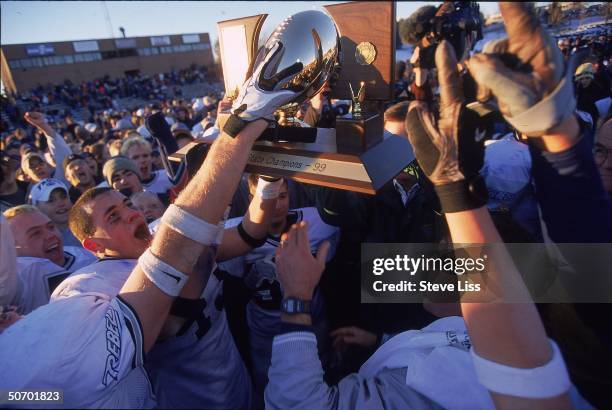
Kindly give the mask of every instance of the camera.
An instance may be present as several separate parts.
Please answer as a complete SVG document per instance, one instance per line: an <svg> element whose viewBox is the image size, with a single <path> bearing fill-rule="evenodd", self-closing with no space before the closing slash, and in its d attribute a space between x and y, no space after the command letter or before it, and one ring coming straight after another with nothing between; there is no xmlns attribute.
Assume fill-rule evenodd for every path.
<svg viewBox="0 0 612 410"><path fill-rule="evenodd" d="M477 41L483 39L482 28L483 22L481 17L478 3L470 1L457 1L453 2L446 2L437 9L436 14L423 24L422 35L419 40L425 37L426 33L430 33L434 40L434 44L421 50L419 60L419 67L427 69L431 69L435 68L434 56L436 47L442 40L446 40L450 42L458 59L462 58L468 46L471 48Z"/></svg>

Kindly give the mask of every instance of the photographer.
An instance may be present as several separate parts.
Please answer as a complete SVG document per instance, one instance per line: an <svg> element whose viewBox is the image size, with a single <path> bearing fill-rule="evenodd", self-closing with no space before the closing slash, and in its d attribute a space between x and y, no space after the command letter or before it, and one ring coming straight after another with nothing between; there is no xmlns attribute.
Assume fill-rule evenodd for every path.
<svg viewBox="0 0 612 410"><path fill-rule="evenodd" d="M412 84L411 90L416 100L430 102L434 101L434 90L437 86L436 69L433 56L437 45L444 39L450 42L458 58L458 64L462 67L464 62L469 56L470 51L478 40L482 39L482 22L477 2L459 1L446 1L438 7L430 6L423 6L412 14L408 19L406 31L407 41L415 47L410 62L414 68L415 80ZM475 84L469 76L463 74L462 79L468 102L475 100Z"/></svg>

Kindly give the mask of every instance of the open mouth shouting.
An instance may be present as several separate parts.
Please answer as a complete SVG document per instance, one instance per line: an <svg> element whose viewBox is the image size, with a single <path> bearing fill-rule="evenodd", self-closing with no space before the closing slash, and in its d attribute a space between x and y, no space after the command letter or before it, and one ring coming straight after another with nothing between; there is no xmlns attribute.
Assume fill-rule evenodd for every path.
<svg viewBox="0 0 612 410"><path fill-rule="evenodd" d="M63 250L61 246L59 241L54 241L52 244L47 247L44 251L45 256L50 260L57 264L61 264L63 260Z"/></svg>
<svg viewBox="0 0 612 410"><path fill-rule="evenodd" d="M151 235L148 226L145 222L141 222L136 228L134 232L134 238L138 240L147 240L147 241L151 239Z"/></svg>

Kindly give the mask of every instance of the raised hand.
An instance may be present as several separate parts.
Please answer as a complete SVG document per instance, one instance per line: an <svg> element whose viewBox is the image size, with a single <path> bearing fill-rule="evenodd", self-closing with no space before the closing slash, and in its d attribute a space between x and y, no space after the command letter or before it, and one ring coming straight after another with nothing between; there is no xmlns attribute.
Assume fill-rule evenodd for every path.
<svg viewBox="0 0 612 410"><path fill-rule="evenodd" d="M414 101L410 104L405 122L407 134L412 145L419 165L435 187L444 212L455 212L477 208L485 204L487 199L486 188L478 173L483 164L484 150L482 138L476 131L478 115L465 108L461 81L457 67L457 59L450 43L445 40L436 49L435 58L440 88L440 111L439 122L427 103L420 101Z"/></svg>
<svg viewBox="0 0 612 410"><path fill-rule="evenodd" d="M39 112L26 112L24 116L25 120L32 125L47 134L51 134L53 131L49 124L48 124L44 114Z"/></svg>
<svg viewBox="0 0 612 410"><path fill-rule="evenodd" d="M471 74L479 86L479 101L484 102L493 94L500 110L506 120L518 130L530 136L541 136L558 126L572 114L575 107L575 102L571 81L571 70L566 69L563 57L555 42L541 25L527 3L513 2L501 2L500 7L505 23L508 38L485 46L484 53L472 56L466 63Z"/></svg>
<svg viewBox="0 0 612 410"><path fill-rule="evenodd" d="M236 99L233 103L231 110L232 114L225 124L223 130L227 135L234 137L244 128L247 123L260 119L272 122L274 112L280 107L291 101L298 93L285 89L274 89L278 84L286 81L301 71L303 67L302 63L296 63L271 77L267 78L267 72L278 64L284 53L283 44L278 40L270 49L262 48L256 60L261 62L256 63L253 74L243 84Z"/></svg>
<svg viewBox="0 0 612 410"><path fill-rule="evenodd" d="M276 252L276 259L277 273L284 292L284 298L293 297L303 300L311 300L315 288L319 281L325 266L327 256L330 246L329 242L325 242L319 247L315 258L311 253L310 245L308 237L308 226L307 222L303 221L298 224L293 225L290 230L281 237L281 245Z"/></svg>

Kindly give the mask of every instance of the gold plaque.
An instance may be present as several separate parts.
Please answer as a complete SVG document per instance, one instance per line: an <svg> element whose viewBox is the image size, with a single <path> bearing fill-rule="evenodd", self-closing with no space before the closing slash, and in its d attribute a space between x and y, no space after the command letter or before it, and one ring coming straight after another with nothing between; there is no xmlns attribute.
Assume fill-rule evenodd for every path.
<svg viewBox="0 0 612 410"><path fill-rule="evenodd" d="M375 46L369 42L362 42L357 45L355 53L355 59L358 64L363 65L370 65L375 59L377 54Z"/></svg>

